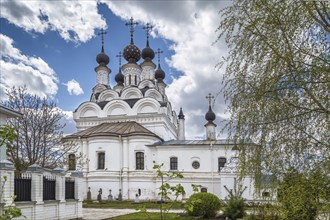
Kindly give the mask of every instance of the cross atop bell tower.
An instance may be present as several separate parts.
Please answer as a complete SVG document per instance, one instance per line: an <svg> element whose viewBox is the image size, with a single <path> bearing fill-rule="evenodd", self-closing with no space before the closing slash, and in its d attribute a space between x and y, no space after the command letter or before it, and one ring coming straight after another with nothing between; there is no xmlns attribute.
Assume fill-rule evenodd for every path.
<svg viewBox="0 0 330 220"><path fill-rule="evenodd" d="M206 99L208 99L209 105L210 107L211 105L212 99L214 99L214 98L213 94L212 96L210 92L207 97L206 95Z"/></svg>

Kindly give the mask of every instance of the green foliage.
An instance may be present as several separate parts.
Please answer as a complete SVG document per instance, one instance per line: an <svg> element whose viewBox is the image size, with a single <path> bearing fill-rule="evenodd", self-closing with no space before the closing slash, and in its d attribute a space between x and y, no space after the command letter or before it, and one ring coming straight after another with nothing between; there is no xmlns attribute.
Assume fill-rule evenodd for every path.
<svg viewBox="0 0 330 220"><path fill-rule="evenodd" d="M323 211L324 206L329 206L329 194L330 182L329 178L324 178L324 177L319 170L315 171L308 176L293 169L286 174L284 179L280 184L278 191L278 200L280 204L279 209L280 214L283 219L294 220L302 219L305 220L313 220L317 218ZM329 210L329 207L325 208Z"/></svg>
<svg viewBox="0 0 330 220"><path fill-rule="evenodd" d="M239 199L232 197L227 201L225 208L224 209L224 215L230 219L232 220L236 220L238 218L243 218L243 217L245 214L245 204L243 198Z"/></svg>
<svg viewBox="0 0 330 220"><path fill-rule="evenodd" d="M6 204L8 202L4 199L3 198L4 188L5 185L7 181L7 176L4 176L3 179L1 186L0 199L1 200L3 199L3 200L5 204L5 206L3 207L3 211L1 217L0 215L0 220L8 220L22 216L22 213L20 209L16 207L15 207L13 203L9 204ZM14 201L16 197L14 196L12 196L12 201Z"/></svg>
<svg viewBox="0 0 330 220"><path fill-rule="evenodd" d="M221 206L221 202L219 198L211 193L202 192L200 193L196 193L190 196L185 205L185 209L189 215L196 216L200 216L204 218L207 218L214 217Z"/></svg>
<svg viewBox="0 0 330 220"><path fill-rule="evenodd" d="M136 209L145 211L148 209L158 209L160 204L158 202L154 201L140 201L140 203L134 203L134 201L126 200L121 201L115 200L110 202L106 200L102 200L102 202L100 203L96 203L92 201L84 201L83 204L83 208L105 208L122 209L126 208L127 209ZM182 203L178 201L177 202L173 202L171 209L181 209L182 207L181 208Z"/></svg>
<svg viewBox="0 0 330 220"><path fill-rule="evenodd" d="M145 219L157 220L161 219L160 213L148 212L150 213L145 213L137 212L139 213L135 213L124 215L111 218L111 220L147 220ZM171 219L186 220L191 220L191 218L184 216L182 217L175 213L168 213L167 215L167 219ZM148 216L148 218L145 217Z"/></svg>
<svg viewBox="0 0 330 220"><path fill-rule="evenodd" d="M279 220L279 217L270 215L261 215L251 214L246 216L245 215L244 220Z"/></svg>
<svg viewBox="0 0 330 220"><path fill-rule="evenodd" d="M13 206L9 206L5 208L2 215L0 216L0 220L8 220L22 216L22 213L20 209Z"/></svg>
<svg viewBox="0 0 330 220"><path fill-rule="evenodd" d="M185 193L184 187L180 184L178 184L174 186L170 185L170 181L173 179L180 179L184 178L182 174L178 172L169 172L163 171L161 170L164 164L160 165L156 164L152 168L156 171L156 175L161 181L161 185L158 189L161 191L157 194L161 196L160 207L160 216L162 220L165 219L171 209L179 197L180 196L184 195ZM168 204L164 205L163 202L168 202ZM174 196L174 199L171 199L171 196Z"/></svg>
<svg viewBox="0 0 330 220"><path fill-rule="evenodd" d="M16 137L17 137L17 133L16 135L14 127L7 125L1 125L0 128L0 146L6 145L9 149L11 146L11 145Z"/></svg>
<svg viewBox="0 0 330 220"><path fill-rule="evenodd" d="M192 188L193 188L193 192L196 193L198 193L200 190L202 186L202 185L191 184Z"/></svg>
<svg viewBox="0 0 330 220"><path fill-rule="evenodd" d="M249 210L249 214L248 215L244 217L244 219L251 220L278 220L280 219L278 211L278 205L276 205L268 203L254 203L252 209Z"/></svg>
<svg viewBox="0 0 330 220"><path fill-rule="evenodd" d="M182 174L178 172L166 172L161 170L163 164L159 165L155 164L153 167L154 170L156 170L157 177L161 178L161 186L159 187L160 191L158 194L162 197L161 198L162 201L167 200L171 200L170 196L173 195L175 196L175 200L177 200L177 198L185 193L185 191L182 185L180 184L174 185L176 186L171 186L169 183L170 180L179 178L180 179L184 178Z"/></svg>
<svg viewBox="0 0 330 220"><path fill-rule="evenodd" d="M243 193L248 188L246 187L243 189L241 184L237 184L237 180L235 177L234 182L234 189L230 189L230 191L225 185L224 187L229 194L228 199L228 200L224 209L224 215L230 219L232 220L236 220L238 218L242 218L245 214L245 210L246 208L244 200L242 197Z"/></svg>
<svg viewBox="0 0 330 220"><path fill-rule="evenodd" d="M223 79L225 99L229 101L229 110L231 117L225 129L237 144L240 152L240 167L243 174L253 174L258 188L262 187L260 183L264 171L282 179L289 166L301 169L307 174L316 163L329 163L330 157L330 101L329 91L330 85L330 58L329 54L330 46L330 21L329 17L330 5L329 1L308 1L286 0L273 1L265 0L234 0L231 5L220 12L222 19L218 29L219 39L224 38L230 50L227 57L220 62L220 66L225 63L226 71ZM257 147L251 147L243 144L252 141L257 144ZM318 160L321 155L323 160ZM276 182L273 187L276 188Z"/></svg>

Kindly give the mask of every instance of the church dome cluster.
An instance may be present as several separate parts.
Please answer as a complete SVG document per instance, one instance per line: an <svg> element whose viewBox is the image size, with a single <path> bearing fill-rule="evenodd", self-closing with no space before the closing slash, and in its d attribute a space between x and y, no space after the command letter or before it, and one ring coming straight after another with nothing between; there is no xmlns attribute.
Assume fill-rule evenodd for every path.
<svg viewBox="0 0 330 220"><path fill-rule="evenodd" d="M165 73L160 66L160 55L162 52L159 48L156 53L149 45L149 33L153 27L148 23L142 28L146 30L146 47L141 51L138 46L134 44L134 29L137 24L132 18L126 24L130 29L130 44L125 47L117 56L119 59L119 70L114 78L117 84L114 88L115 92L119 92L126 87L135 86L139 86L140 83L145 80L150 80L155 88L164 96L164 100L167 100L165 93L164 93L166 85L163 80L165 79ZM110 60L108 55L104 52L104 37L105 31L101 30L100 35L102 35L102 48L100 53L96 56L96 60L99 65L95 69L97 76L97 84L94 88L91 100L98 101L97 94L108 88L112 88L109 84L109 75L111 71L107 66ZM158 54L158 69L156 65L152 60L154 59L156 54ZM121 58L124 58L128 63L121 65ZM142 57L144 61L139 64L137 63ZM139 89L145 89L144 87Z"/></svg>

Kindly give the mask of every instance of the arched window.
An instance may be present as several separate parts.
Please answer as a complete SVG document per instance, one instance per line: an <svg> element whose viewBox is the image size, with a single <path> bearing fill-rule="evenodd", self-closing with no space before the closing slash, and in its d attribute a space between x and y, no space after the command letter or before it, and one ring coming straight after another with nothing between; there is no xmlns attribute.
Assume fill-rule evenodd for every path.
<svg viewBox="0 0 330 220"><path fill-rule="evenodd" d="M177 157L171 157L170 160L170 170L177 170L178 168L178 161Z"/></svg>
<svg viewBox="0 0 330 220"><path fill-rule="evenodd" d="M76 170L76 158L75 154L69 154L68 161L68 170Z"/></svg>
<svg viewBox="0 0 330 220"><path fill-rule="evenodd" d="M105 167L105 153L103 152L99 152L98 155L98 162L97 169L104 169Z"/></svg>
<svg viewBox="0 0 330 220"><path fill-rule="evenodd" d="M225 166L226 162L226 158L224 157L219 157L218 160L218 171L220 172L223 167Z"/></svg>
<svg viewBox="0 0 330 220"><path fill-rule="evenodd" d="M144 153L142 152L137 152L136 155L136 170L144 170Z"/></svg>

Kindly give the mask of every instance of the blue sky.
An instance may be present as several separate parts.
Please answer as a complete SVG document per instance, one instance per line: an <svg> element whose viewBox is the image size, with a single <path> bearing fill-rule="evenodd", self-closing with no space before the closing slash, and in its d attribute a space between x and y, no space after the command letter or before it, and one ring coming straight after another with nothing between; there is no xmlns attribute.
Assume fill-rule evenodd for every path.
<svg viewBox="0 0 330 220"><path fill-rule="evenodd" d="M14 85L20 86L25 84L31 92L54 98L57 102L59 107L67 113L67 133L74 132L74 125L71 112L82 102L89 100L91 91L95 84L96 76L94 69L97 65L95 58L101 49L101 37L97 35L101 28L105 28L107 32L105 36L105 51L111 59L108 67L113 71L110 75L110 85L115 86L114 77L119 68L117 54L130 42L129 29L124 25L132 15L139 23L134 32L134 42L141 50L145 47L146 35L142 27L148 22L155 24L149 44L155 51L159 48L164 51L161 57L161 65L167 74L165 81L168 85L167 93L173 107L177 112L182 106L186 116L187 138L203 137L205 120L204 115L207 110L207 101L204 97L210 92L214 94L220 92L222 71L215 68L221 57L225 55L227 49L221 40L214 45L217 35L215 31L220 20L219 11L229 1L109 1L101 3L97 1L7 1L3 0L0 5L1 13L0 23L1 45L1 64L0 69L1 77L0 86L1 98L4 99L4 90ZM220 93L213 108L217 115L217 124L228 115L225 111L226 106ZM127 62L122 58L122 63ZM157 63L156 57L153 62Z"/></svg>

